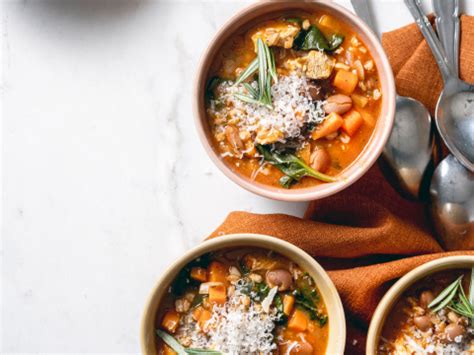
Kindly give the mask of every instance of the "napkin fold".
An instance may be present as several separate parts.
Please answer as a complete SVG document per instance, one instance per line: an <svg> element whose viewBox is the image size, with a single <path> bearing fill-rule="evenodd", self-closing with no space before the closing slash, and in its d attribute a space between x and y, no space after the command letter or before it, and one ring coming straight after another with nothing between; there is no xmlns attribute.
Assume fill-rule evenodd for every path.
<svg viewBox="0 0 474 355"><path fill-rule="evenodd" d="M474 255L474 251L445 252L433 235L426 213L426 206L421 203L403 199L384 178L378 164L356 183L339 194L311 203L303 219L281 214L261 215L235 211L212 233L211 238L234 233L255 233L271 235L290 242L306 251L325 267L340 293L346 312L348 330L346 354L361 354L365 352L365 339L369 322L378 303L386 291L397 279L416 267L431 260L450 255ZM442 86L442 79L429 49L415 23L383 35L382 42L393 69L399 94L416 98L422 102L433 112ZM461 22L460 74L464 80L474 83L474 17L462 15Z"/></svg>

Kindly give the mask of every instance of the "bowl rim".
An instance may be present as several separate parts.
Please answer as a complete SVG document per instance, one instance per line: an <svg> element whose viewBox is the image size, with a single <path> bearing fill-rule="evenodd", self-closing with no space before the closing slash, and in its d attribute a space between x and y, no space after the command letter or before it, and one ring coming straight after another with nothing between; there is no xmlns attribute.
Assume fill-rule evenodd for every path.
<svg viewBox="0 0 474 355"><path fill-rule="evenodd" d="M456 255L454 256L448 256L429 261L415 268L396 281L385 294L377 306L369 326L366 345L366 355L372 355L376 353L379 337L384 324L385 320L400 297L407 289L421 279L441 271L460 268L467 268L469 264L474 268L474 256L466 255Z"/></svg>
<svg viewBox="0 0 474 355"><path fill-rule="evenodd" d="M317 261L302 249L288 242L273 236L250 233L227 234L226 235L203 241L195 247L189 250L172 263L163 271L154 286L150 292L143 311L140 327L140 345L142 354L147 354L147 332L150 322L154 323L156 312L154 305L158 308L163 294L161 286L164 284L168 285L175 277L177 272L191 260L209 251L244 246L266 248L271 250L274 245L274 251L301 265L310 266L311 270L305 270L313 276L317 274L319 281L318 288L321 292L325 301L326 307L328 304L328 296L332 301L333 311L330 315L330 324L328 344L328 348L333 347L331 353L344 354L346 339L346 325L344 309L338 292L334 284L325 270ZM320 290L323 286L326 291ZM322 280L324 285L319 282Z"/></svg>
<svg viewBox="0 0 474 355"><path fill-rule="evenodd" d="M395 103L396 95L395 82L390 64L380 41L370 28L357 16L344 7L331 1L318 0L297 2L284 0L282 1L258 1L241 9L222 25L207 46L202 55L195 74L192 103L194 120L198 133L199 138L208 156L225 176L247 190L261 196L277 200L288 201L307 201L324 198L334 194L350 186L363 176L376 162L389 138L393 125L395 113ZM206 133L205 124L207 117L201 117L201 107L203 103L202 92L208 74L207 69L213 59L210 55L218 46L216 45L234 24L242 21L254 11L268 6L271 8L275 3L293 5L309 4L336 11L342 16L345 21L354 23L356 32L367 37L366 43L373 47L372 53L374 58L377 62L379 74L384 72L386 86L382 98L383 102L382 109L386 106L386 111L384 117L380 114L379 119L385 121L379 132L373 132L369 140L357 157L342 173L340 180L332 183L325 183L306 188L296 189L285 189L254 182L234 171L219 157ZM358 166L348 175L343 172L352 167L355 162ZM378 129L376 124L374 130ZM268 13L274 12L271 9Z"/></svg>

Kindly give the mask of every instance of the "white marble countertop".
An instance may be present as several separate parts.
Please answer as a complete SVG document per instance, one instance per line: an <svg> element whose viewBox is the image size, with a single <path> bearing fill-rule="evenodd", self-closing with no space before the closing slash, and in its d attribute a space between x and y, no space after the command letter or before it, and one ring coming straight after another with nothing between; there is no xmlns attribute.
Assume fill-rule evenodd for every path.
<svg viewBox="0 0 474 355"><path fill-rule="evenodd" d="M163 269L185 250L195 245L218 225L231 210L244 210L263 213L280 212L302 215L306 204L274 202L248 193L232 183L214 167L202 148L195 132L191 109L191 82L200 55L217 28L246 2L231 1L60 1L1 1L3 79L1 88L3 125L2 272L2 306L1 353L67 353L135 353L139 351L138 334L142 309L149 292ZM400 0L376 1L375 8L382 31L410 23L410 16ZM339 1L345 6L351 7L348 1Z"/></svg>

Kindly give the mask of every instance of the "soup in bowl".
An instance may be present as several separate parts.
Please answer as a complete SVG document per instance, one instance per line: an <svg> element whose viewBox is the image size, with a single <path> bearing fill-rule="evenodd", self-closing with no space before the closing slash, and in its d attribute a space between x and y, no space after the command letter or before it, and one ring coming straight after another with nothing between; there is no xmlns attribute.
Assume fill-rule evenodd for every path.
<svg viewBox="0 0 474 355"><path fill-rule="evenodd" d="M246 188L269 197L293 200L311 199L326 196L342 189L362 175L379 155L391 129L394 105L394 87L390 67L377 40L362 22L342 8L331 3L279 2L253 5L232 19L217 36L206 53L198 75L195 101L199 128L209 153L226 174Z"/></svg>
<svg viewBox="0 0 474 355"><path fill-rule="evenodd" d="M146 309L142 329L142 348L145 353L162 354L208 353L215 354L279 354L315 354L342 353L345 341L345 325L342 307L338 294L325 272L310 256L290 244L271 237L246 235L224 236L205 243L189 253L169 270L156 288Z"/></svg>
<svg viewBox="0 0 474 355"><path fill-rule="evenodd" d="M443 258L426 264L412 271L396 283L382 300L376 311L370 326L367 347L367 354L473 354L474 347L474 257L464 256Z"/></svg>

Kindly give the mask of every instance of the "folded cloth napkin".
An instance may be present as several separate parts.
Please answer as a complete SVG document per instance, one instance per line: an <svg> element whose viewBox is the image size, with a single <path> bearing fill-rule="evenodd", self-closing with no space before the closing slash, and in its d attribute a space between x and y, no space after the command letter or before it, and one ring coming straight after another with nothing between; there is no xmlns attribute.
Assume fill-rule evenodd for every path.
<svg viewBox="0 0 474 355"><path fill-rule="evenodd" d="M231 213L220 227L212 233L211 238L227 234L248 232L271 235L293 243L315 257L328 271L340 294L345 308L348 328L346 354L364 353L367 328L374 310L381 298L394 281L412 269L428 261L450 255L474 255L474 251L445 252L434 237L425 213L426 206L418 202L413 202L403 199L385 180L377 164L359 181L341 193L310 204L304 219L279 214L261 215L242 212ZM399 94L418 98L433 111L442 85L441 77L430 51L415 25L410 25L383 35L383 43L394 71ZM470 46L474 41L474 17L462 16L461 77L467 81L474 82L474 47Z"/></svg>

